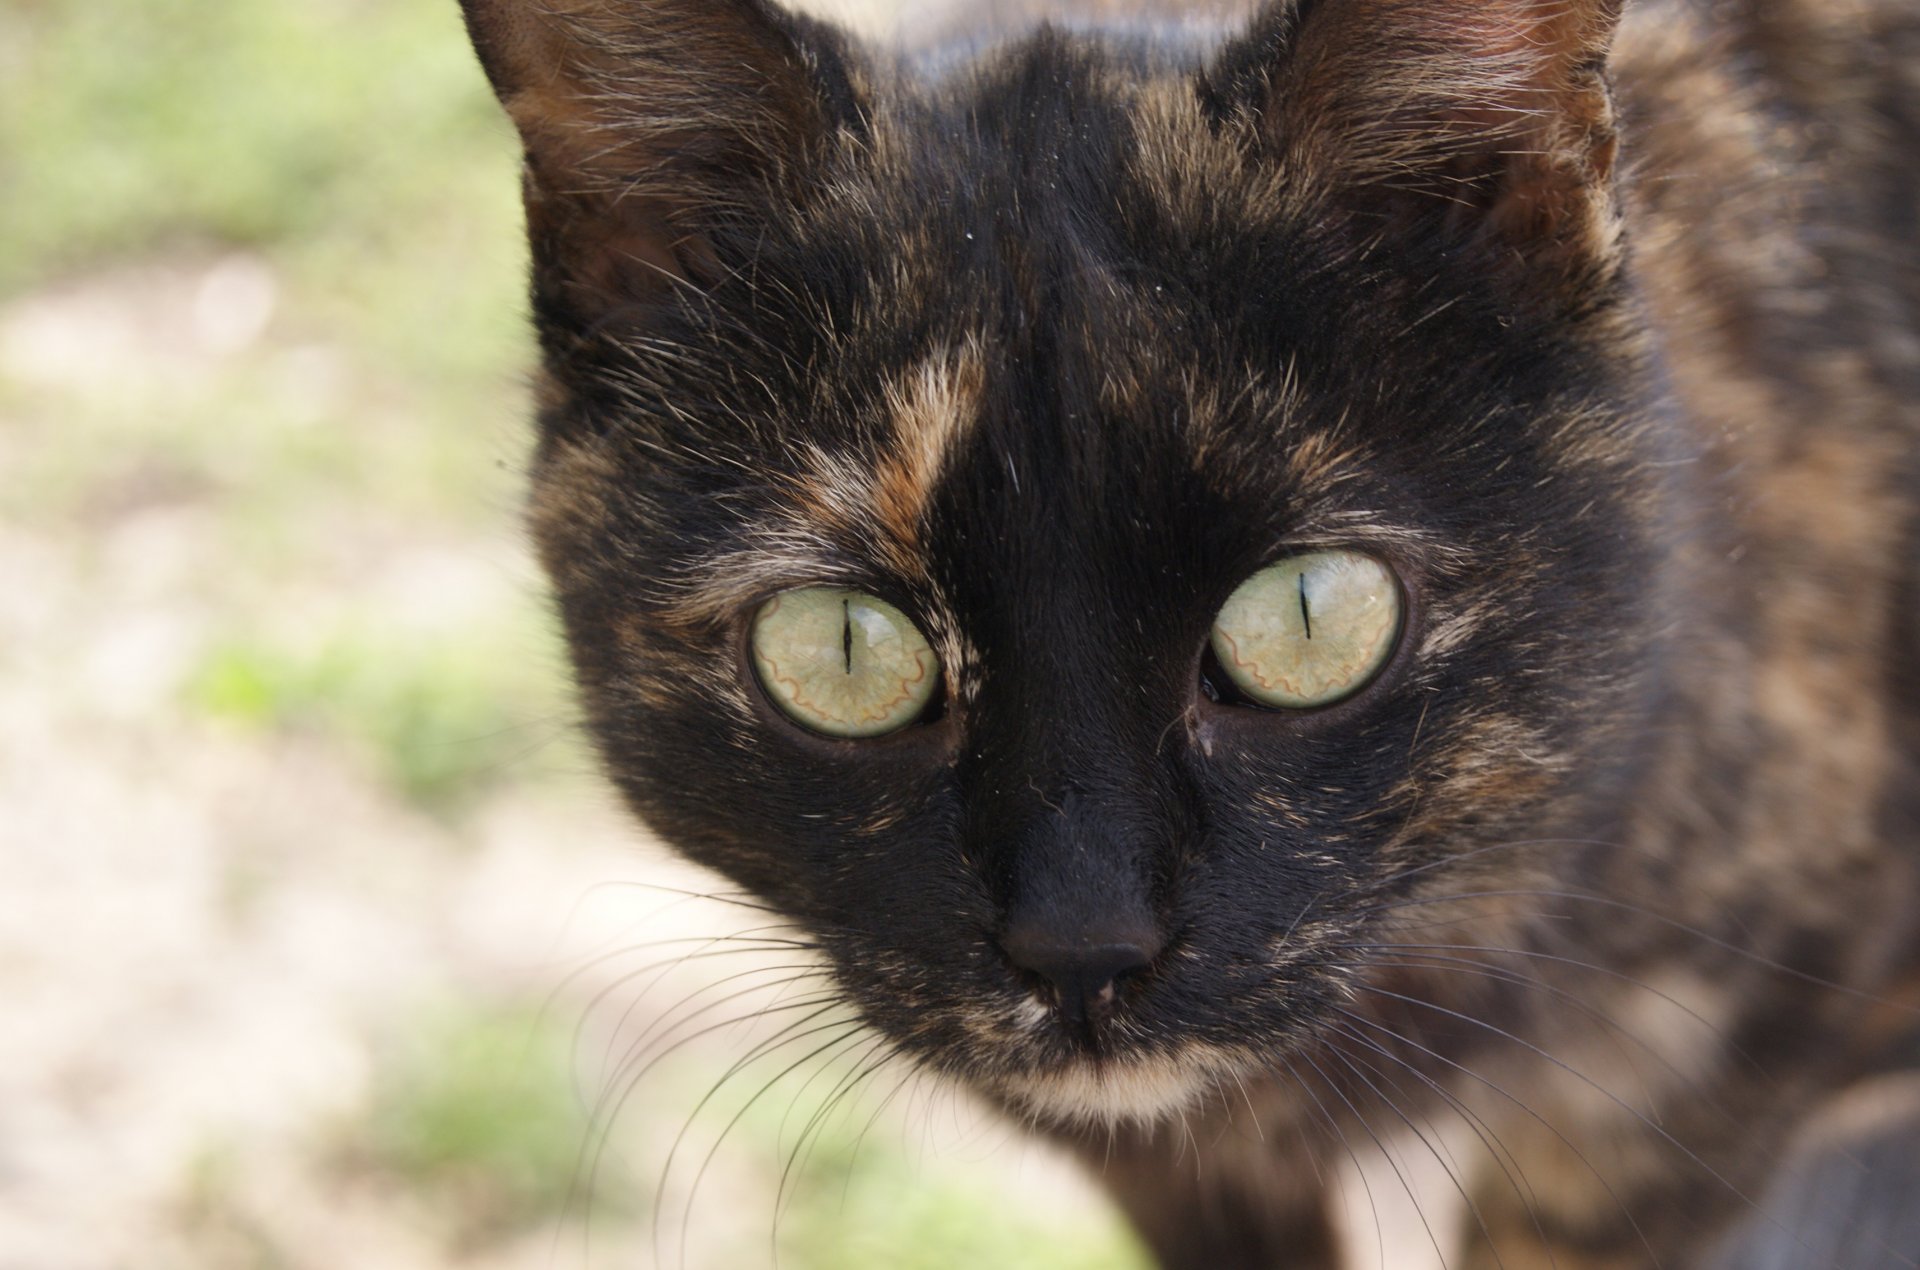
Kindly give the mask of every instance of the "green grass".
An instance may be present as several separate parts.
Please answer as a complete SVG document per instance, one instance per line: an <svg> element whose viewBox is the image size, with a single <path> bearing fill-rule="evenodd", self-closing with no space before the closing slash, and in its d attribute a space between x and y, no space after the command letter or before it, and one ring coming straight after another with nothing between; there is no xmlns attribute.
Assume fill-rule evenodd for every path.
<svg viewBox="0 0 1920 1270"><path fill-rule="evenodd" d="M777 1223L778 1266L789 1270L1150 1270L1144 1252L1118 1222L1075 1207L1057 1224L1036 1204L1017 1204L973 1164L916 1153L898 1128L874 1117L875 1099L855 1099L813 1123L835 1082L798 1072L769 1086L750 1078L724 1088L680 1140L685 1118L718 1075L714 1060L681 1055L647 1077L646 1095L614 1122L592 1121L576 1100L570 1055L571 1036L558 1017L516 1007L467 1005L434 1009L387 1041L366 1107L339 1133L336 1157L347 1174L401 1186L429 1201L448 1246L470 1249L588 1219L605 1235L628 1229L672 1264L685 1248L694 1265L772 1266ZM652 1231L648 1211L664 1152L672 1146L681 1183L700 1171L702 1193L683 1232L684 1209L671 1200ZM640 1103L674 1110L652 1118L640 1115ZM804 1125L809 1145L788 1173ZM595 1156L599 1130L606 1130L607 1154Z"/></svg>
<svg viewBox="0 0 1920 1270"><path fill-rule="evenodd" d="M713 1083L726 1068L683 1061L652 1081L651 1104L675 1109L663 1119L673 1133L707 1093L713 1093L677 1150L673 1175L682 1186L712 1153L704 1188L752 1200L719 1200L696 1193L687 1232L689 1252L719 1263L805 1270L1151 1270L1145 1253L1116 1217L1074 1202L1055 1221L1040 1202L1025 1202L981 1167L975 1150L952 1160L921 1146L915 1116L933 1116L929 1103L887 1097L885 1080L856 1097L835 1100L851 1070L844 1061L787 1069L796 1052L777 1049L733 1072L717 1091ZM680 1250L684 1200L662 1212L661 1246L669 1263ZM645 1167L655 1183L666 1162L655 1157ZM710 1175L730 1173L733 1180L715 1186ZM996 1135L1011 1144L1019 1135L1007 1129Z"/></svg>
<svg viewBox="0 0 1920 1270"><path fill-rule="evenodd" d="M523 371L533 356L524 322L516 144L473 59L452 0L26 0L0 8L0 294L95 289L108 322L98 364L59 375L32 364L0 379L7 481L0 483L0 517L84 544L150 507L188 512L199 561L178 600L208 615L211 634L185 698L188 708L259 729L316 732L356 749L395 790L437 811L450 810L545 743L567 712L551 648L525 591L501 587L497 611L466 614L466 626L419 633L353 601L397 544L438 546L515 565L519 462L527 441ZM238 252L270 276L277 303L263 337L238 350L196 350L179 298L140 307L155 284L187 292L213 263ZM90 330L68 332L86 357Z"/></svg>
<svg viewBox="0 0 1920 1270"><path fill-rule="evenodd" d="M300 1263L247 1206L241 1194L247 1165L231 1145L209 1146L188 1166L181 1193L170 1216L174 1224L193 1239L194 1270L289 1270Z"/></svg>
<svg viewBox="0 0 1920 1270"><path fill-rule="evenodd" d="M561 721L568 715L553 677L539 672L551 659L529 658L525 648L541 643L533 629L401 631L369 623L337 629L316 642L264 638L230 640L213 648L187 686L187 704L194 712L252 729L316 734L362 756L397 793L432 812L455 813L491 786L508 781L524 781L580 761Z"/></svg>
<svg viewBox="0 0 1920 1270"><path fill-rule="evenodd" d="M822 1178L808 1187L784 1224L780 1265L787 1270L962 1270L988 1266L1000 1270L1150 1270L1142 1249L1114 1222L1096 1222L1077 1207L1064 1225L1045 1221L1034 1207L1009 1208L1006 1193L991 1186L978 1174L951 1168L915 1168L912 1161L883 1147L863 1154L851 1179L841 1186Z"/></svg>
<svg viewBox="0 0 1920 1270"><path fill-rule="evenodd" d="M388 1041L365 1113L343 1135L340 1157L344 1166L398 1183L435 1203L450 1244L472 1247L539 1228L566 1214L580 1215L590 1202L596 1222L616 1220L632 1209L625 1194L607 1185L589 1190L577 1168L588 1125L572 1091L568 1031L538 1012L509 1006L487 1007L468 1004L428 1014Z"/></svg>
<svg viewBox="0 0 1920 1270"><path fill-rule="evenodd" d="M155 260L189 265L244 251L270 270L280 298L265 342L199 374L168 376L122 360L48 395L0 379L0 409L60 434L26 456L43 468L0 495L17 510L62 514L97 470L163 465L205 477L244 515L303 514L355 485L365 504L455 517L502 516L504 482L486 482L485 466L518 458L524 432L523 372L533 353L524 318L516 144L474 61L452 0L28 0L0 12L0 296Z"/></svg>
<svg viewBox="0 0 1920 1270"><path fill-rule="evenodd" d="M204 240L261 246L293 241L314 244L381 236L430 241L448 228L407 222L447 198L446 182L512 150L462 39L456 5L435 0L316 0L308 4L231 0L94 0L81 4L29 1L0 16L0 45L15 50L0 67L0 215L9 228L0 245L0 290L110 256L136 253L170 242Z"/></svg>

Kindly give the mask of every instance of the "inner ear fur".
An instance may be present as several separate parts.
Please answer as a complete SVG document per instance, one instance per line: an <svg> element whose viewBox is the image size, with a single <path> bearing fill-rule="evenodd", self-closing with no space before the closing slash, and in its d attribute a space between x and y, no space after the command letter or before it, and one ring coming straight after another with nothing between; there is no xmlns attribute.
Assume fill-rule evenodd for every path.
<svg viewBox="0 0 1920 1270"><path fill-rule="evenodd" d="M820 24L788 16L762 0L461 0L467 26L485 71L524 142L527 214L535 255L537 299L586 325L626 306L658 302L676 287L709 283L721 267L714 257L715 234L766 210L769 199L798 198L803 175L835 126L855 109L841 38Z"/></svg>
<svg viewBox="0 0 1920 1270"><path fill-rule="evenodd" d="M1290 170L1340 210L1372 223L1409 220L1456 235L1492 240L1537 262L1609 259L1616 249L1617 217L1614 196L1617 138L1606 64L1622 0L1296 0L1272 10L1254 37L1268 65L1255 103L1265 144L1277 149ZM1250 53L1245 46L1236 53L1242 80Z"/></svg>

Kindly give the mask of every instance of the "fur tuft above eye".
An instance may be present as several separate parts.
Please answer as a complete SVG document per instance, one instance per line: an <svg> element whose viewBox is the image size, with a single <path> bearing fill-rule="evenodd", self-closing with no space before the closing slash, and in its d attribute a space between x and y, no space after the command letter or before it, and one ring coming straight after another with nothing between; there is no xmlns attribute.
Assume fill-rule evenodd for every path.
<svg viewBox="0 0 1920 1270"><path fill-rule="evenodd" d="M785 592L760 607L751 631L752 662L764 691L784 713L807 730L836 738L863 739L890 734L906 727L924 715L941 681L938 658L924 636L900 610L869 594L840 588L816 587Z"/></svg>
<svg viewBox="0 0 1920 1270"><path fill-rule="evenodd" d="M1309 709L1334 704L1357 693L1380 674L1393 651L1402 622L1403 599L1393 572L1375 557L1351 551L1325 551L1295 556L1260 571L1238 588L1217 617L1212 632L1213 653L1236 688L1257 704L1288 709Z"/></svg>

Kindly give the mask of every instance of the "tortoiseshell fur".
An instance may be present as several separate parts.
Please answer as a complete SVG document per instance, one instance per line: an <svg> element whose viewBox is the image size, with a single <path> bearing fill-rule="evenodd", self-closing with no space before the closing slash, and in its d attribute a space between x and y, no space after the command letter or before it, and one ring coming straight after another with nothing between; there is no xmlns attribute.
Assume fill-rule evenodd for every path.
<svg viewBox="0 0 1920 1270"><path fill-rule="evenodd" d="M545 358L532 521L563 610L594 735L630 805L671 844L777 907L820 945L848 1001L897 1048L1085 1151L1167 1267L1310 1269L1342 1264L1324 1192L1350 1141L1443 1135L1469 1210L1454 1268L1920 1265L1920 1237L1902 1205L1920 1190L1920 939L1915 834L1920 825L1920 472L1920 14L1905 0L1415 0L1277 0L1207 38L1132 21L1025 27L908 57L881 52L759 0L463 0L481 58L526 141L534 310ZM1229 593L1266 562L1316 546L1371 550L1401 575L1410 617L1388 672L1352 701L1291 715L1215 700L1201 687L1208 626ZM857 585L914 616L945 665L945 703L909 731L859 743L804 734L765 702L745 665L745 624L769 595L817 582ZM1146 922L1168 945L1095 1029L1050 1018L995 942L1015 913L1071 931Z"/></svg>

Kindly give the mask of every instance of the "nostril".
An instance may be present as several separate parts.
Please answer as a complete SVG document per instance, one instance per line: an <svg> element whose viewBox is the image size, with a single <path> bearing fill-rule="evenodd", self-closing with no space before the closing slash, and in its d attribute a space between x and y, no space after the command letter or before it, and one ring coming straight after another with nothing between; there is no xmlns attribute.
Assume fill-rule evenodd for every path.
<svg viewBox="0 0 1920 1270"><path fill-rule="evenodd" d="M1148 968L1162 947L1157 937L1135 935L1131 938L1065 937L1014 929L1000 941L1012 964L1046 981L1055 992L1060 1007L1069 1017L1079 1020L1100 1016L1110 1011L1118 999L1118 986L1128 977Z"/></svg>
<svg viewBox="0 0 1920 1270"><path fill-rule="evenodd" d="M1151 963L1152 957L1143 947L1132 943L1099 945L1088 950L1076 965L1084 983L1110 986L1124 976L1143 970Z"/></svg>

